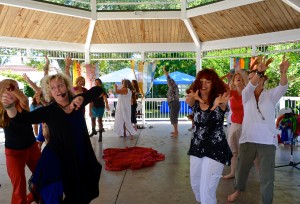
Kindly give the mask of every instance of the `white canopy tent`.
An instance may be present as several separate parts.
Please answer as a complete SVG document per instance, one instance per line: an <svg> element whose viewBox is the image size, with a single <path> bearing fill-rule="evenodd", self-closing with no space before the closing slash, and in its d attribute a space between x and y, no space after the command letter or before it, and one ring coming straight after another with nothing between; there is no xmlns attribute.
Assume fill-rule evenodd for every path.
<svg viewBox="0 0 300 204"><path fill-rule="evenodd" d="M126 79L130 80L130 81L135 79L135 76L133 70L129 68L125 68L120 70L119 70L108 74L103 76L101 76L99 77L103 83L108 82L122 83L120 82L124 79Z"/></svg>

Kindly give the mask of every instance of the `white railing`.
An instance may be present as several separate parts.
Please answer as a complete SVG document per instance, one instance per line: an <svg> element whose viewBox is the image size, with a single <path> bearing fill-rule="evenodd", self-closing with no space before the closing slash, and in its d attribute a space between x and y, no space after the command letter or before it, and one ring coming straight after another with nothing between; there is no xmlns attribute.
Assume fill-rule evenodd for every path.
<svg viewBox="0 0 300 204"><path fill-rule="evenodd" d="M146 120L169 120L169 109L167 103L167 99L165 98L146 98L143 100L139 99L138 101L138 105L137 112L141 113L141 114L138 118L139 122L143 122ZM293 109L295 114L300 114L300 109L299 111L300 103L300 97L282 97L275 107L275 116L277 117L280 110L284 108L288 108L289 107ZM179 116L179 120L188 120L187 117L191 112L191 111L188 106L185 102L185 98L180 98L179 101L180 99L181 108ZM113 120L113 117L109 117L109 113L106 113L106 116L104 117L104 121L110 119L108 120ZM118 100L117 98L113 99L109 99L109 100L114 101L114 107L116 107L116 104Z"/></svg>

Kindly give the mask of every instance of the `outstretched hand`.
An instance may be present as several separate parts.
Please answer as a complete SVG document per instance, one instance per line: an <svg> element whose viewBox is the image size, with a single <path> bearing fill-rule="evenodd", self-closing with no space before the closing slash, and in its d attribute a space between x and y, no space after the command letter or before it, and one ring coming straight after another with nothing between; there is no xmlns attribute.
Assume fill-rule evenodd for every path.
<svg viewBox="0 0 300 204"><path fill-rule="evenodd" d="M217 108L218 106L223 106L225 108L227 104L230 97L230 94L228 92L224 92L221 96L221 94L217 97L215 98L213 107L209 110L213 110ZM222 107L220 108L224 109Z"/></svg>
<svg viewBox="0 0 300 204"><path fill-rule="evenodd" d="M30 80L26 73L25 72L22 76L23 78L26 82L30 81Z"/></svg>
<svg viewBox="0 0 300 204"><path fill-rule="evenodd" d="M68 55L65 60L66 67L70 67L72 63L72 60Z"/></svg>
<svg viewBox="0 0 300 204"><path fill-rule="evenodd" d="M290 65L289 60L288 62L288 58L287 60L284 54L282 60L282 61L279 67L280 69L280 73L286 73Z"/></svg>
<svg viewBox="0 0 300 204"><path fill-rule="evenodd" d="M201 97L199 95L199 91L198 89L195 93L193 90L189 90L191 91L186 95L186 100L191 100L189 99L197 100L201 103L205 104L205 101L201 99Z"/></svg>
<svg viewBox="0 0 300 204"><path fill-rule="evenodd" d="M255 60L257 64L257 71L260 72L265 72L268 67L273 60L273 58L267 59L266 60L266 56L263 57L259 56L258 58L257 56L257 61Z"/></svg>
<svg viewBox="0 0 300 204"><path fill-rule="evenodd" d="M49 66L50 61L49 60L47 55L45 55L46 65L47 66Z"/></svg>

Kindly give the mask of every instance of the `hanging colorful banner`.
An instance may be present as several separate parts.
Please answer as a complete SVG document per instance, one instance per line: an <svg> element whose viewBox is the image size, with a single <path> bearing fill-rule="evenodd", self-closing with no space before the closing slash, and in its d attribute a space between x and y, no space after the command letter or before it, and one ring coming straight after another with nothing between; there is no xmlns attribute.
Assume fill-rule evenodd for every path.
<svg viewBox="0 0 300 204"><path fill-rule="evenodd" d="M93 83L96 77L95 76L95 65L87 64L86 65L86 88L90 89L94 84Z"/></svg>
<svg viewBox="0 0 300 204"><path fill-rule="evenodd" d="M77 77L81 76L81 66L79 62L78 61L74 61L73 64L72 74L73 78L72 76L73 80L73 85L76 85L75 82L77 78Z"/></svg>
<svg viewBox="0 0 300 204"><path fill-rule="evenodd" d="M235 58L230 58L230 69L232 70L241 69L248 70L250 69L251 57L242 58L238 57L233 57Z"/></svg>
<svg viewBox="0 0 300 204"><path fill-rule="evenodd" d="M151 88L153 84L155 69L156 71L156 62L141 62L143 61L137 62L133 61L131 62L132 70L134 71L136 79L140 88L141 93L143 96L147 95Z"/></svg>

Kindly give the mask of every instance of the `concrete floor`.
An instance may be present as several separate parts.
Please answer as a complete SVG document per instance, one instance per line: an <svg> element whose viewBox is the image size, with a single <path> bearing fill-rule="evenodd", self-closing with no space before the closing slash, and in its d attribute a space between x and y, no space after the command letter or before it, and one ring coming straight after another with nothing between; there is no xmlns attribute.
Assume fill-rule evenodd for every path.
<svg viewBox="0 0 300 204"><path fill-rule="evenodd" d="M189 175L189 158L186 153L187 153L189 146L191 134L187 129L191 126L189 122L180 122L179 126L180 134L179 138L174 138L170 137L171 127L168 122L148 122L146 129L139 130L139 134L135 136L135 140L124 139L113 135L111 128L103 132L103 143L98 143L98 136L91 137L91 141L99 161L103 164L103 169L100 181L100 196L91 203L95 204L188 204L197 203L190 186ZM165 154L165 160L157 163L155 166L138 170L110 171L105 171L102 156L103 149L114 147L127 147L135 146L150 147L160 152ZM275 169L275 177L274 204L292 204L299 203L300 197L300 170L290 166ZM3 140L0 136L0 185L0 204L9 204L10 202L12 188L6 170ZM252 168L249 178L246 193L245 191L235 203L240 204L260 204L259 181L255 168ZM218 204L227 203L227 195L233 192L233 180L225 180L221 179L218 187L217 194ZM276 165L288 164L290 160L290 146L287 145L278 147L276 158ZM294 157L294 161L300 161L300 147L295 147ZM224 174L229 173L229 167L225 167ZM4 133L1 128L0 135ZM27 169L28 178L30 174Z"/></svg>

